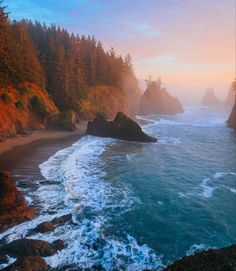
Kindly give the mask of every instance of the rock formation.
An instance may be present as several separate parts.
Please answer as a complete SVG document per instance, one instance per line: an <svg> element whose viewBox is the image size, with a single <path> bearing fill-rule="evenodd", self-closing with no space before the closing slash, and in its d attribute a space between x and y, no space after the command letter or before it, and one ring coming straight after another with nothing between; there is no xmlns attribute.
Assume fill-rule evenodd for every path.
<svg viewBox="0 0 236 271"><path fill-rule="evenodd" d="M216 249L212 249L208 251L198 253L192 256L186 256L170 265L165 269L162 271L182 271L186 270L191 271L201 271L199 270L205 271L203 270L210 271L235 271L236 269L236 245L232 245L232 246L226 248Z"/></svg>
<svg viewBox="0 0 236 271"><path fill-rule="evenodd" d="M89 121L88 124L86 133L90 135L105 137L109 137L127 140L131 141L148 142L153 142L157 141L157 139L153 137L149 136L143 132L140 126L134 121L121 112L118 112L114 120L112 121L107 121L101 113L98 113L93 121Z"/></svg>
<svg viewBox="0 0 236 271"><path fill-rule="evenodd" d="M6 230L7 228L22 222L28 219L32 219L35 214L35 212L32 208L27 205L25 199L23 195L17 188L14 181L11 178L9 173L5 172L0 172L0 231Z"/></svg>
<svg viewBox="0 0 236 271"><path fill-rule="evenodd" d="M210 88L208 88L203 98L202 103L203 106L216 106L221 104L221 103L215 95L214 90Z"/></svg>
<svg viewBox="0 0 236 271"><path fill-rule="evenodd" d="M181 113L183 112L183 108L178 98L170 95L165 88L162 88L161 85L160 81L156 82L150 81L146 90L141 99L139 113L145 115L161 115L172 114Z"/></svg>
<svg viewBox="0 0 236 271"><path fill-rule="evenodd" d="M1 270L4 271L14 271L18 270L21 271L46 271L50 270L45 260L42 258L38 256L23 256L25 257L21 257L18 259L12 264Z"/></svg>
<svg viewBox="0 0 236 271"><path fill-rule="evenodd" d="M19 257L30 256L36 256L45 257L54 255L56 252L65 248L64 244L62 240L57 240L52 243L47 242L47 241L22 238L24 239L22 239L15 240L7 244L0 248L0 253L3 255L8 255L15 258Z"/></svg>
<svg viewBox="0 0 236 271"><path fill-rule="evenodd" d="M72 111L68 111L66 112L60 113L53 115L49 116L46 121L46 128L49 130L60 130L73 131L76 129L77 119L77 115Z"/></svg>
<svg viewBox="0 0 236 271"><path fill-rule="evenodd" d="M235 97L235 93L233 89L231 88L230 88L225 101L225 106L232 106L234 105Z"/></svg>
<svg viewBox="0 0 236 271"><path fill-rule="evenodd" d="M228 120L227 121L227 126L231 128L236 130L236 101L232 110Z"/></svg>

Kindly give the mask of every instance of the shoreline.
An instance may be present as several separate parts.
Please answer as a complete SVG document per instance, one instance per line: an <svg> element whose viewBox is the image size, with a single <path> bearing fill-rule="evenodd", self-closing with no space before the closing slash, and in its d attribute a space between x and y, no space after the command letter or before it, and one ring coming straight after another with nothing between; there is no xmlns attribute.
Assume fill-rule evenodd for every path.
<svg viewBox="0 0 236 271"><path fill-rule="evenodd" d="M54 131L40 130L36 131L29 135L23 136L19 135L13 138L10 138L5 141L0 143L0 171L10 171L14 179L18 179L18 177L23 177L27 179L30 179L34 177L41 177L41 174L38 165L45 161L52 155L61 149L71 146L75 142L81 137L85 135L86 128L87 126L87 122L82 122L77 125L77 129L73 132L65 131Z"/></svg>

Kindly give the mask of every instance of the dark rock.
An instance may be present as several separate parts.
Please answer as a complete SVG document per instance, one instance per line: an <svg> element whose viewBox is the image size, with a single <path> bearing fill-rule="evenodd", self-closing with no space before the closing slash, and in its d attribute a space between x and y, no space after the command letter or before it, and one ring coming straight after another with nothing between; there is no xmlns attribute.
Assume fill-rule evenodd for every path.
<svg viewBox="0 0 236 271"><path fill-rule="evenodd" d="M62 215L64 216L54 218L52 221L46 221L39 224L34 230L34 231L43 233L46 232L54 230L57 227L64 224L72 219L72 215L70 214L66 214L68 215Z"/></svg>
<svg viewBox="0 0 236 271"><path fill-rule="evenodd" d="M35 216L35 211L27 205L24 196L21 191L18 190L16 186L14 181L11 178L9 173L7 172L0 172L0 231L6 230L7 228L15 225L24 221L24 220L31 219Z"/></svg>
<svg viewBox="0 0 236 271"><path fill-rule="evenodd" d="M213 249L203 252L198 253L192 256L187 256L182 258L181 260L177 261L166 268L164 271L185 271L183 270L190 271L235 271L236 269L236 245L232 245L232 246L226 248L218 249Z"/></svg>
<svg viewBox="0 0 236 271"><path fill-rule="evenodd" d="M232 110L228 120L227 121L228 128L229 127L233 129L236 130L236 101Z"/></svg>
<svg viewBox="0 0 236 271"><path fill-rule="evenodd" d="M161 82L150 81L146 90L141 99L139 113L145 115L166 115L179 113L183 113L183 108L178 98L176 97L171 96L166 89L161 87Z"/></svg>
<svg viewBox="0 0 236 271"><path fill-rule="evenodd" d="M105 137L110 137L115 138L132 141L147 142L156 142L157 140L156 138L149 136L143 132L140 126L134 121L121 112L118 112L114 120L112 121L107 121L101 113L98 113L93 121L89 121L88 124L86 133L90 135Z"/></svg>
<svg viewBox="0 0 236 271"><path fill-rule="evenodd" d="M40 256L44 257L54 255L58 250L62 250L64 248L64 244L63 241L59 240L56 241L51 244L46 241L41 240L27 239L23 238L25 239L20 239L13 241L9 244L5 245L0 249L0 253L2 254L6 254L13 257L30 256Z"/></svg>
<svg viewBox="0 0 236 271"><path fill-rule="evenodd" d="M52 130L59 130L74 131L76 128L77 121L77 117L75 113L72 111L66 111L68 112L64 112L49 116L46 121L46 125L47 129Z"/></svg>
<svg viewBox="0 0 236 271"><path fill-rule="evenodd" d="M44 221L46 222L41 222L43 223L39 224L35 230L35 231L43 233L46 232L53 230L55 227L53 223L49 221Z"/></svg>
<svg viewBox="0 0 236 271"><path fill-rule="evenodd" d="M221 104L221 103L216 96L213 89L209 88L209 90L208 88L204 96L202 101L202 105L207 106L216 106Z"/></svg>
<svg viewBox="0 0 236 271"><path fill-rule="evenodd" d="M0 254L0 264L4 264L8 263L8 257L5 255Z"/></svg>
<svg viewBox="0 0 236 271"><path fill-rule="evenodd" d="M25 257L21 257L14 262L14 263L7 267L1 270L6 271L45 271L49 270L47 264L44 259L38 256L27 256Z"/></svg>

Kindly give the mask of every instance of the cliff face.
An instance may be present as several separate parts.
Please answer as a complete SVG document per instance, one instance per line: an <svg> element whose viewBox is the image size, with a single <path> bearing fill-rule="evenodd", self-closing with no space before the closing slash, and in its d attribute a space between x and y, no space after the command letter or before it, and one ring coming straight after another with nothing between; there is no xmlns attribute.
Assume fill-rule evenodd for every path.
<svg viewBox="0 0 236 271"><path fill-rule="evenodd" d="M213 106L220 105L221 103L216 96L213 89L207 89L207 90L204 96L202 101L202 105L207 106Z"/></svg>
<svg viewBox="0 0 236 271"><path fill-rule="evenodd" d="M208 251L204 252L201 252L195 255L189 256L187 256L167 267L164 271L182 271L186 270L191 271L203 270L210 271L226 271L226 270L230 271L234 271L236 267L236 245L232 245L232 246L226 248L216 249L212 249Z"/></svg>
<svg viewBox="0 0 236 271"><path fill-rule="evenodd" d="M225 102L225 106L233 106L234 104L235 98L235 94L233 89L231 87L227 95Z"/></svg>
<svg viewBox="0 0 236 271"><path fill-rule="evenodd" d="M0 199L1 197L0 206L0 231L4 230L9 227L17 224L22 222L27 219L32 219L35 213L33 209L28 206L27 205L24 196L16 187L8 172L0 172Z"/></svg>
<svg viewBox="0 0 236 271"><path fill-rule="evenodd" d="M228 121L227 119L227 123L228 127L229 127L236 130L236 103L235 103L230 115Z"/></svg>
<svg viewBox="0 0 236 271"><path fill-rule="evenodd" d="M148 86L148 87L142 97L141 100L139 113L144 115L149 114L172 114L181 113L183 112L183 108L178 98L172 96L168 93L166 89L162 88L158 85L154 83L153 83Z"/></svg>
<svg viewBox="0 0 236 271"><path fill-rule="evenodd" d="M0 88L0 141L5 139L16 134L26 133L31 130L35 129L44 128L44 124L46 117L52 114L58 113L58 110L55 105L53 101L49 98L48 94L45 90L41 89L35 85L30 83L26 83L18 88L9 87L5 88Z"/></svg>
<svg viewBox="0 0 236 271"><path fill-rule="evenodd" d="M129 113L128 105L128 101L123 89L111 86L103 85L99 86L93 87L88 88L84 94L84 96L79 103L80 111L80 116L86 119L93 119L97 112L100 112L104 114L106 118L110 119L114 118L117 112L120 111L127 114Z"/></svg>

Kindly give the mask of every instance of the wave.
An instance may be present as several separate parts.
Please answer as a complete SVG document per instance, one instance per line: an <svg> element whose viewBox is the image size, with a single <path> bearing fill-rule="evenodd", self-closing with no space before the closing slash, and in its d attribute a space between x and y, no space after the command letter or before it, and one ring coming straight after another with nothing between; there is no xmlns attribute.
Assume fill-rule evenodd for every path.
<svg viewBox="0 0 236 271"><path fill-rule="evenodd" d="M151 269L160 270L164 267L160 258L151 248L144 244L138 244L137 240L124 230L117 226L117 222L120 216L136 206L140 203L139 199L133 195L132 191L124 184L120 182L113 182L111 185L110 178L106 181L106 174L104 171L104 163L102 157L107 147L116 142L115 140L107 138L101 138L86 136L70 147L59 151L39 166L42 174L46 180L41 183L34 193L32 199L37 199L41 208L41 215L31 221L25 222L12 228L0 235L0 239L6 237L7 242L27 236L28 238L45 240L51 242L57 239L63 240L67 246L65 249L50 257L45 258L48 264L54 268L61 267L67 265L73 265L80 268L91 268L99 265L108 270L118 269L133 270ZM30 230L34 228L40 223L71 212L74 221L58 227L51 232L45 233L34 233ZM119 234L115 233L119 230Z"/></svg>
<svg viewBox="0 0 236 271"><path fill-rule="evenodd" d="M184 198L193 197L201 197L207 199L211 198L214 194L214 191L222 189L227 189L225 190L229 191L233 193L236 193L236 189L228 185L220 183L215 183L214 180L220 179L226 176L236 176L236 173L232 172L216 172L211 178L207 178L203 180L202 181L194 190L196 190L192 192L188 192L186 193L180 192L178 193L179 197L186 197ZM199 189L200 191L200 192L198 191Z"/></svg>

